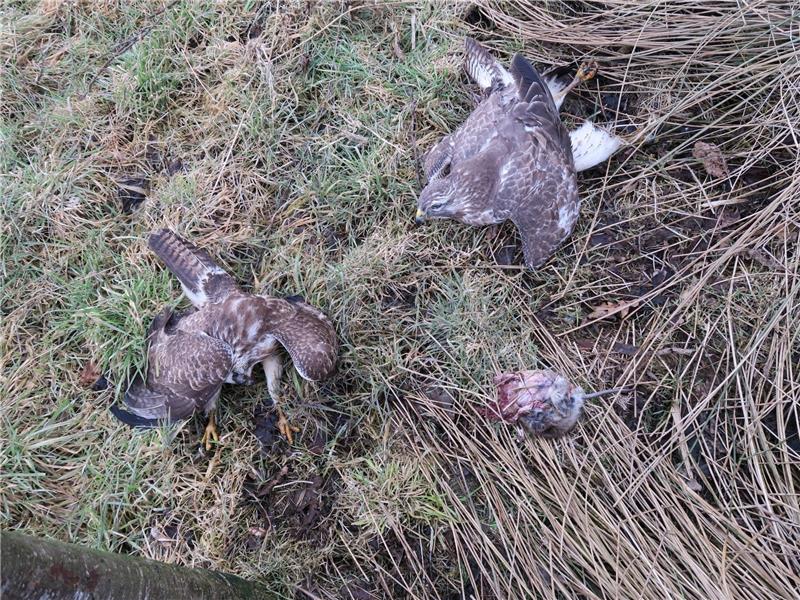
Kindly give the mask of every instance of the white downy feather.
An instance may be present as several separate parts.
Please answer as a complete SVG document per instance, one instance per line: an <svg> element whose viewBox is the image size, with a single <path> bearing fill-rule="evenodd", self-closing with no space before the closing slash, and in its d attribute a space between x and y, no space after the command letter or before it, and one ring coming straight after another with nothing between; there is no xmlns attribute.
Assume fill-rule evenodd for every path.
<svg viewBox="0 0 800 600"><path fill-rule="evenodd" d="M577 172L589 169L607 160L624 145L623 139L596 126L590 121L585 121L581 126L570 132L570 136L575 168Z"/></svg>

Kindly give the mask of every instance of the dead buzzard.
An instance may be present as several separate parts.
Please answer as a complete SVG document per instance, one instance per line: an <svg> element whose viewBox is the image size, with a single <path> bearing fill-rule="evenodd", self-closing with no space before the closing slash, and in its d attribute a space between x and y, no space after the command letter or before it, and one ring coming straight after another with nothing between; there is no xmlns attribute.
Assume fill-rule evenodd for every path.
<svg viewBox="0 0 800 600"><path fill-rule="evenodd" d="M210 415L203 441L210 450L211 439L218 440L213 412L223 383L250 384L254 365L261 363L265 371L269 393L278 410L280 431L292 442L292 431L280 408L280 382L283 366L279 345L286 349L300 375L307 380L316 381L329 377L335 369L338 347L334 328L326 316L299 297L274 298L246 293L240 290L232 277L216 264L208 254L169 230L161 230L151 235L148 244L180 281L185 294L193 304L193 308L181 314L168 307L153 320L147 335L147 376L133 378L124 398L124 407L112 406L112 412L122 421L132 426L151 427L164 420L173 421L189 418L197 409Z"/></svg>
<svg viewBox="0 0 800 600"><path fill-rule="evenodd" d="M440 141L427 155L425 163L428 184L422 191L418 201L417 222L435 218L451 218L475 226L499 223L511 219L521 235L526 266L532 269L547 260L572 230L579 214L579 200L575 170L587 169L605 160L621 146L622 141L588 122L569 135L560 119L558 109L566 94L577 82L593 75L593 69L580 70L572 84L564 86L558 78L543 79L526 59L518 54L513 57L510 73L474 40L467 38L465 68L470 77L488 94L457 130Z"/></svg>

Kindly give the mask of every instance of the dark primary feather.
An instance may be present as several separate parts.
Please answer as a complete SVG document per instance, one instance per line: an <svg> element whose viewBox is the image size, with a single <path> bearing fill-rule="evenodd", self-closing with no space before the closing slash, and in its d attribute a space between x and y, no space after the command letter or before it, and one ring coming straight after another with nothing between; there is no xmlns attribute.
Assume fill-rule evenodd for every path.
<svg viewBox="0 0 800 600"><path fill-rule="evenodd" d="M191 415L194 411L194 402L188 398L182 398L173 393L170 389L151 382L149 388L140 375L136 375L131 381L124 397L124 408L116 407L115 415L126 423L138 427L154 427L166 422L173 422Z"/></svg>
<svg viewBox="0 0 800 600"><path fill-rule="evenodd" d="M565 85L570 81L578 65L577 61L570 64L558 66L554 66L544 72L541 76L543 80L559 79L567 78Z"/></svg>
<svg viewBox="0 0 800 600"><path fill-rule="evenodd" d="M562 122L548 87L536 70L523 56L516 54L512 61L511 72L518 84L518 96L521 102L513 111L514 116L527 127L537 127L542 128L542 134L549 136L559 145L563 153L562 158L572 163L572 154L571 145L568 133Z"/></svg>
<svg viewBox="0 0 800 600"><path fill-rule="evenodd" d="M160 426L165 421L157 419L149 419L124 410L120 405L114 404L109 409L112 414L124 424L134 428L143 429L148 429Z"/></svg>
<svg viewBox="0 0 800 600"><path fill-rule="evenodd" d="M517 83L518 89L518 95L520 99L530 102L536 99L549 99L554 109L554 104L548 88L539 74L529 61L519 54L515 54L512 60L511 68L511 72Z"/></svg>

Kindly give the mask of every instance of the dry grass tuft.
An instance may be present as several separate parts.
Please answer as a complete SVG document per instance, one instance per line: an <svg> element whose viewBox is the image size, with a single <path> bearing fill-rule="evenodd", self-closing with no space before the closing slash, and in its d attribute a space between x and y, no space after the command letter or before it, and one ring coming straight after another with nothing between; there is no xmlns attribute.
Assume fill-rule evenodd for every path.
<svg viewBox="0 0 800 600"><path fill-rule="evenodd" d="M782 3L501 2L482 0L475 6L420 3L175 3L156 16L152 3L14 2L4 19L0 162L2 174L2 454L2 525L97 547L259 577L286 598L416 597L789 598L800 585L799 417L800 299L797 47L797 17ZM473 34L505 58L520 50L542 66L595 58L601 75L564 105L570 122L592 115L623 132L649 133L611 161L581 176L583 214L575 234L547 266L532 274L506 264L515 250L513 228L471 229L449 222L418 229L411 225L417 188L412 139L422 152L462 120L472 105L460 64L462 35ZM301 294L327 311L339 326L343 353L338 377L316 388L288 376L292 420L303 429L293 449L273 437L260 409L266 388L225 388L221 404L222 445L208 457L196 447L197 424L142 434L121 427L106 412L126 371L142 367L142 338L150 318L180 290L144 245L148 231L170 225L212 251L244 284L264 293ZM560 369L589 390L625 385L636 391L593 403L577 433L558 442L516 442L513 430L483 422L474 410L492 395L491 378L497 370L541 367ZM720 151L726 168L708 169L694 155L698 142ZM113 377L108 390L88 391L85 379L94 366Z"/></svg>

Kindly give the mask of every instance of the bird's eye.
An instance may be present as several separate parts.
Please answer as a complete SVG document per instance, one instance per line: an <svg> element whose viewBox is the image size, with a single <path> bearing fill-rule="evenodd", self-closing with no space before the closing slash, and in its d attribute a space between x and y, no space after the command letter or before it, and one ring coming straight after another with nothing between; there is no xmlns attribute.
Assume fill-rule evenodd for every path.
<svg viewBox="0 0 800 600"><path fill-rule="evenodd" d="M449 175L451 171L451 166L449 161L441 170L439 174L440 177L445 177Z"/></svg>
<svg viewBox="0 0 800 600"><path fill-rule="evenodd" d="M446 198L440 198L435 200L430 203L430 209L434 209L434 210L442 207L446 205L448 201L448 199Z"/></svg>

